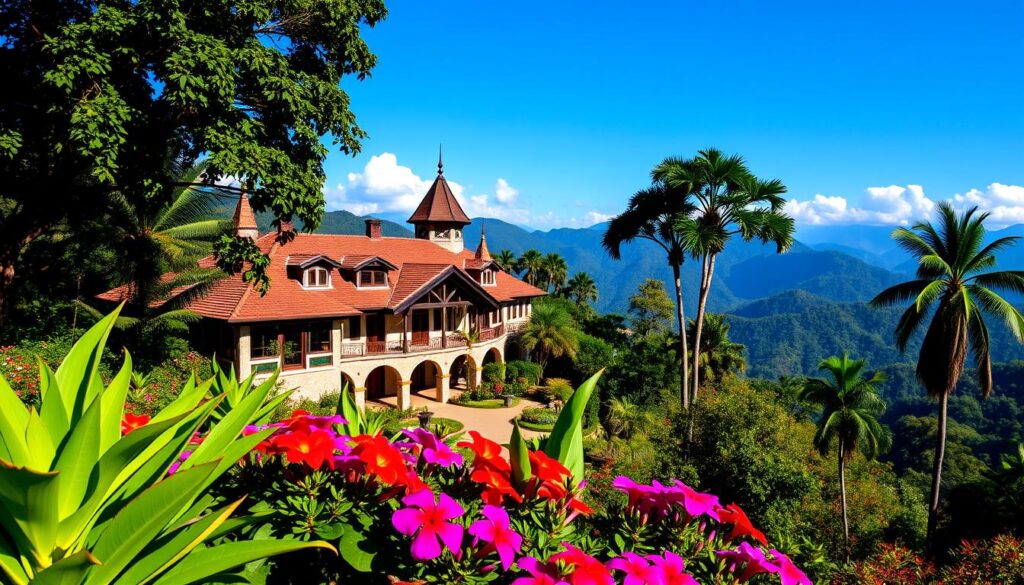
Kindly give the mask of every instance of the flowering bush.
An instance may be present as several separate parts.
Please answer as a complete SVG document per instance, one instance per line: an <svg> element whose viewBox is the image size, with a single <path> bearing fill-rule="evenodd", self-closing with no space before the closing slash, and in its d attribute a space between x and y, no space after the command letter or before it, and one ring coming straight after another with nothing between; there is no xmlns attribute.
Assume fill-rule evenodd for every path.
<svg viewBox="0 0 1024 585"><path fill-rule="evenodd" d="M744 582L759 574L774 575L784 585L810 585L810 581L784 554L768 546L767 540L737 505L722 505L716 497L679 482L641 484L623 476L613 481L627 502L604 514L595 514L586 501L586 483L581 479L582 455L576 444L583 410L597 378L583 385L563 411L550 438L528 444L515 428L505 455L502 446L472 430L462 442L421 429L405 429L393 437L360 432L363 426L352 406L332 416L315 416L298 410L285 420L271 425L273 431L237 469L231 481L222 485L223 497L236 500L239 493L252 493L251 515L266 517L266 523L252 527L253 532L308 540L321 539L336 544L344 562L338 562L315 551L276 559L262 569L275 581L386 583L386 576L397 582L460 583L499 583L520 585L669 584Z"/></svg>
<svg viewBox="0 0 1024 585"><path fill-rule="evenodd" d="M897 585L981 583L996 585L1007 585L1020 583L1024 574L1024 553L1022 540L1008 535L1000 535L990 540L980 541L963 541L953 552L947 564L940 569L919 555L900 545L884 544L876 555L855 565L847 574L839 576L833 581L835 585L859 584L880 585Z"/></svg>

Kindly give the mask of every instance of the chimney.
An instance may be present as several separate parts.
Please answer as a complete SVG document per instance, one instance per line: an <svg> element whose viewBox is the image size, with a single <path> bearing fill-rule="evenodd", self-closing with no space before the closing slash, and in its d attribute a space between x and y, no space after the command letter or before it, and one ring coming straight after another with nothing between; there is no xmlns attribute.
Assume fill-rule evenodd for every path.
<svg viewBox="0 0 1024 585"><path fill-rule="evenodd" d="M382 236L382 224L381 220L373 218L369 218L365 220L366 228L366 236L371 239L380 239Z"/></svg>

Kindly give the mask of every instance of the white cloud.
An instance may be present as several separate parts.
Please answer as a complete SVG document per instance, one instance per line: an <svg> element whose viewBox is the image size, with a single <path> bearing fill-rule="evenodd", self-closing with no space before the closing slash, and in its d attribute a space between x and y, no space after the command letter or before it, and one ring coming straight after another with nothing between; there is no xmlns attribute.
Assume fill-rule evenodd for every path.
<svg viewBox="0 0 1024 585"><path fill-rule="evenodd" d="M394 153L385 152L371 157L361 172L348 173L345 182L337 184L334 188L324 188L324 194L328 209L343 209L359 215L386 212L411 212L422 199L434 179L423 179L409 167L399 164ZM535 214L519 202L520 191L503 178L497 178L492 193L481 193L469 194L464 186L448 178L447 182L456 198L470 217L483 217L499 219L508 222L541 227L584 227L607 220L610 216L596 211L591 211L580 217L567 217L550 212Z"/></svg>
<svg viewBox="0 0 1024 585"><path fill-rule="evenodd" d="M868 187L860 196L852 198L836 195L817 194L811 199L802 201L794 199L788 200L784 210L800 223L812 225L853 224L904 225L930 218L938 200L929 198L921 185L910 185L904 186L891 185L887 187ZM1024 187L992 183L983 191L975 189L944 199L952 202L956 209L961 210L974 206L991 213L989 222L993 227L997 227L1024 222Z"/></svg>

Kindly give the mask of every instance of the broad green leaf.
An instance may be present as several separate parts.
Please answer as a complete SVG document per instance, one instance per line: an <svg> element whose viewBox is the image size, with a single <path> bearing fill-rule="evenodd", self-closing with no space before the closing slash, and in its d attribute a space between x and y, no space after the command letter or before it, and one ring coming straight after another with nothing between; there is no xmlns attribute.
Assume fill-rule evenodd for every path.
<svg viewBox="0 0 1024 585"><path fill-rule="evenodd" d="M81 415L97 390L94 384L99 378L97 371L108 336L123 305L122 304L110 314L100 320L82 335L61 363L56 373L56 378L65 409L72 425Z"/></svg>
<svg viewBox="0 0 1024 585"><path fill-rule="evenodd" d="M95 400L72 429L70 435L58 452L53 469L59 473L60 494L58 512L60 518L68 517L83 503L91 477L92 471L100 458L101 408L101 400Z"/></svg>
<svg viewBox="0 0 1024 585"><path fill-rule="evenodd" d="M243 501L241 499L207 515L195 522L187 525L167 536L161 538L147 546L141 555L133 561L131 566L115 581L115 585L141 585L151 580L177 562L207 539L220 526L224 523Z"/></svg>
<svg viewBox="0 0 1024 585"><path fill-rule="evenodd" d="M68 432L70 424L67 413L64 408L64 404L56 378L55 374L52 370L42 359L37 356L41 402L40 409L40 415L50 435L58 445Z"/></svg>
<svg viewBox="0 0 1024 585"><path fill-rule="evenodd" d="M126 351L122 366L118 373L104 391L100 399L102 419L100 429L99 453L104 453L121 438L121 424L124 414L124 407L129 389L133 364L130 354Z"/></svg>
<svg viewBox="0 0 1024 585"><path fill-rule="evenodd" d="M25 431L28 423L29 413L25 406L17 395L10 387L5 379L0 376L0 459L10 462L16 465L27 465L29 461L29 450L25 438Z"/></svg>
<svg viewBox="0 0 1024 585"><path fill-rule="evenodd" d="M295 551L314 548L321 548L337 553L336 549L328 543L322 541L304 542L284 540L256 540L231 542L207 548L196 549L153 583L160 585L187 585L204 582L207 578L227 570L241 566L255 560Z"/></svg>
<svg viewBox="0 0 1024 585"><path fill-rule="evenodd" d="M357 571L367 573L372 571L372 564L378 552L375 548L373 541L367 538L367 531L372 529L370 520L364 516L356 515L355 520L363 525L359 528L348 522L341 522L344 530L338 544L338 552L343 559Z"/></svg>
<svg viewBox="0 0 1024 585"><path fill-rule="evenodd" d="M31 585L81 585L89 569L97 565L99 561L87 551L83 550L64 558L48 567L36 575L31 581Z"/></svg>
<svg viewBox="0 0 1024 585"><path fill-rule="evenodd" d="M4 534L0 533L0 582L6 583L10 582L14 585L24 585L28 582L29 578L24 568L20 564L17 552L18 548L13 543L9 543Z"/></svg>
<svg viewBox="0 0 1024 585"><path fill-rule="evenodd" d="M89 582L109 583L152 541L157 538L171 520L198 492L202 483L214 470L216 464L212 463L180 471L158 482L129 503L112 519L92 548L92 554L104 564L92 570Z"/></svg>
<svg viewBox="0 0 1024 585"><path fill-rule="evenodd" d="M38 470L50 470L55 456L55 443L44 423L36 410L30 408L28 422L25 432L25 441L29 448L29 462L28 466Z"/></svg>
<svg viewBox="0 0 1024 585"><path fill-rule="evenodd" d="M529 452L526 444L522 436L517 420L513 419L513 428L509 444L510 459L513 483L517 489L521 490L532 476L532 467L529 458Z"/></svg>
<svg viewBox="0 0 1024 585"><path fill-rule="evenodd" d="M571 472L576 481L583 481L584 465L582 443L582 421L586 408L587 403L594 391L597 383L604 370L602 369L586 381L577 389L566 403L559 416L545 445L545 451L547 455L558 460Z"/></svg>
<svg viewBox="0 0 1024 585"><path fill-rule="evenodd" d="M342 388L336 413L341 415L347 422L342 428L343 433L352 437L362 434L362 418L355 401L353 391L346 382Z"/></svg>
<svg viewBox="0 0 1024 585"><path fill-rule="evenodd" d="M48 557L55 544L57 520L58 473L49 471L39 471L11 465L0 459L0 502L28 541L33 545L30 551L21 551L24 556L32 557L36 566L44 566L50 562Z"/></svg>
<svg viewBox="0 0 1024 585"><path fill-rule="evenodd" d="M267 385L261 385L252 392L222 418L207 435L201 444L194 451L187 464L194 465L202 463L215 457L219 458L230 443L236 439L253 417L258 408L262 405L273 386Z"/></svg>

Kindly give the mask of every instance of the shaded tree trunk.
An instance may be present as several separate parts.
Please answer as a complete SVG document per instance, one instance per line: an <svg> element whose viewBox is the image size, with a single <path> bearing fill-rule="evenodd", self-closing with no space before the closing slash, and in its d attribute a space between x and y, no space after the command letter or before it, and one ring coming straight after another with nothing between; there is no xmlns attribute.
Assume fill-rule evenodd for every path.
<svg viewBox="0 0 1024 585"><path fill-rule="evenodd" d="M700 369L700 348L702 328L706 309L706 304L712 280L716 255L711 254L704 257L702 263L702 274L695 325L695 332L693 344L693 351L691 399L691 405L696 403L700 379L699 375ZM693 441L693 420L691 416L688 432L688 441Z"/></svg>
<svg viewBox="0 0 1024 585"><path fill-rule="evenodd" d="M686 333L686 324L682 291L681 278L681 266L677 264L673 264L673 269L677 309L677 316L681 342L680 356L681 372L680 370L681 380L681 402L683 410L688 410L690 405L690 397L688 387L689 378L688 365L688 345Z"/></svg>
<svg viewBox="0 0 1024 585"><path fill-rule="evenodd" d="M930 556L934 557L936 553L936 536L941 488L941 477L943 465L947 428L948 404L949 392L944 392L940 398L940 408L938 420L937 442L933 466L932 488L930 501L927 534L927 550Z"/></svg>
<svg viewBox="0 0 1024 585"><path fill-rule="evenodd" d="M841 442L838 451L838 464L839 470L841 506L843 527L846 563L850 561L850 548L849 525L847 506L847 494L845 478L845 460Z"/></svg>

